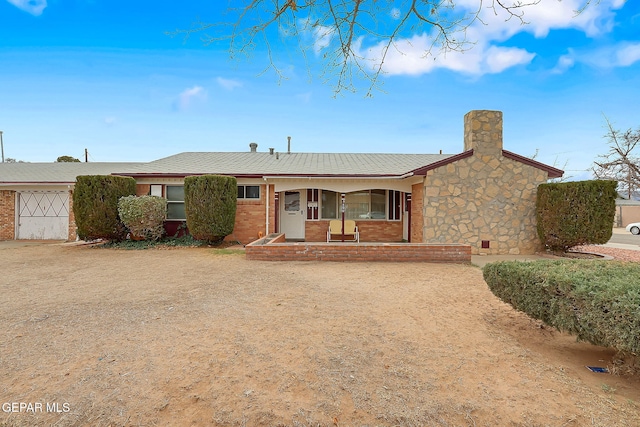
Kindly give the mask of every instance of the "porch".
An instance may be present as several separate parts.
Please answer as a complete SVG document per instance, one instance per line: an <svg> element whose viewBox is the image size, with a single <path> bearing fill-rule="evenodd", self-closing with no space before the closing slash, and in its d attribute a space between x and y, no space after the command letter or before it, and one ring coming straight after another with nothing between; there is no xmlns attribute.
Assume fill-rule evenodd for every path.
<svg viewBox="0 0 640 427"><path fill-rule="evenodd" d="M324 261L357 262L383 261L388 262L421 262L444 263L471 263L471 249L470 245L452 244L398 243L368 242L331 242L286 242L284 234L280 233L273 233L264 238L259 239L245 246L246 259L250 260L273 261Z"/></svg>

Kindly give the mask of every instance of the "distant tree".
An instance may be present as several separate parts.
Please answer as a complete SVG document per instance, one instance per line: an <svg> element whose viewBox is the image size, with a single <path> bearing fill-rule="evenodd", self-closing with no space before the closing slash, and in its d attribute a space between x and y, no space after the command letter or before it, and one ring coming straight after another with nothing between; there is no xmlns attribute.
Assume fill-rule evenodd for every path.
<svg viewBox="0 0 640 427"><path fill-rule="evenodd" d="M318 55L325 66L324 78L336 77L335 92L354 91L353 79L362 78L370 82L368 94L375 87L389 53L394 51L404 54L403 49L408 49L407 43L400 39L426 35L426 45L421 53L425 61L452 51L462 52L471 49L477 40L469 39L469 27L476 22L491 26L489 21L483 21L482 13L486 10L506 21L513 20L525 25L525 8L538 4L542 0L434 0L408 0L404 2L387 1L343 0L250 0L240 2L230 1L226 16L230 18L225 22L197 22L189 29L180 29L167 34L189 36L199 32L205 45L221 41L229 43L228 51L231 57L250 54L257 46L265 46L269 63L266 69L273 69L282 78L281 68L274 56L272 45L294 43L302 56ZM576 14L600 0L580 0ZM376 59L368 56L364 44L380 48Z"/></svg>
<svg viewBox="0 0 640 427"><path fill-rule="evenodd" d="M6 158L5 161L5 163L25 163L25 162L21 160L17 160L14 158Z"/></svg>
<svg viewBox="0 0 640 427"><path fill-rule="evenodd" d="M61 156L56 159L56 162L80 162L80 160L71 156L63 155L65 156Z"/></svg>
<svg viewBox="0 0 640 427"><path fill-rule="evenodd" d="M640 197L640 159L637 152L640 147L640 128L634 130L630 129L623 131L614 128L610 121L605 117L608 129L608 131L605 137L608 141L609 151L605 154L599 155L592 168L593 175L599 179L618 180L618 192L622 194L628 199L632 199Z"/></svg>

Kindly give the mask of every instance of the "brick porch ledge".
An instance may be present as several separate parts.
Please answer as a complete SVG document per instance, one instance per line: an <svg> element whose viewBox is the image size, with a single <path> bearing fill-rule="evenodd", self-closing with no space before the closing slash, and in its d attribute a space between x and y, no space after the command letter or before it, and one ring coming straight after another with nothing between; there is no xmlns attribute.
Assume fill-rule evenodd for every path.
<svg viewBox="0 0 640 427"><path fill-rule="evenodd" d="M471 263L471 249L470 245L452 244L376 243L372 242L353 243L349 242L342 243L308 242L284 242L284 235L280 234L255 241L245 247L246 259L251 260L274 261L328 261L351 262L357 261L416 262L451 263Z"/></svg>

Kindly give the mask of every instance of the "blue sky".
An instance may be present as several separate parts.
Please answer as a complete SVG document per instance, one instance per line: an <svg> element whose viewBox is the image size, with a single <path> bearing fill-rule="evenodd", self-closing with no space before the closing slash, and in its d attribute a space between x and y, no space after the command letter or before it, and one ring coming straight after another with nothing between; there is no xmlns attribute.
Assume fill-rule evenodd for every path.
<svg viewBox="0 0 640 427"><path fill-rule="evenodd" d="M450 53L435 60L420 58L426 38L423 33L405 33L398 44L402 53L387 58L381 91L366 99L364 91L334 96L333 87L320 77L323 40L316 40L318 55L311 51L305 59L273 37L274 60L287 77L282 81L271 71L261 74L269 62L264 47L259 45L249 57L230 61L226 43L205 46L197 35L187 40L166 35L167 31L189 28L195 21L215 22L223 18L227 2L192 0L177 2L103 0L0 0L0 128L3 132L5 156L32 162L49 162L64 154L82 158L86 147L90 161L148 161L184 151L246 151L250 142L258 142L258 151L286 151L287 135L292 137L292 151L319 152L459 153L463 147L463 114L476 108L504 111L504 149L528 156L538 151L537 160L566 169L568 175L583 179L597 154L606 152L604 114L619 129L640 127L640 1L601 0L576 17L574 12L585 0L545 0L526 11L527 26L483 10L484 25L476 21L467 33L477 43L465 53ZM377 56L376 40L363 41L362 55ZM478 0L459 0L459 9L471 8Z"/></svg>

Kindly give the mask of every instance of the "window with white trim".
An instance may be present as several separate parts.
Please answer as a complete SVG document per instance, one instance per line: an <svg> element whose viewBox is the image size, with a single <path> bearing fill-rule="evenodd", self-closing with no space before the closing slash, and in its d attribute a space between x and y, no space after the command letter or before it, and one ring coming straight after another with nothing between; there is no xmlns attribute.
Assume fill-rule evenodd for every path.
<svg viewBox="0 0 640 427"><path fill-rule="evenodd" d="M396 191L388 190L388 220L393 221L397 221L401 219L401 208L402 204L400 191Z"/></svg>
<svg viewBox="0 0 640 427"><path fill-rule="evenodd" d="M245 199L252 200L260 199L260 185L238 185L238 192L237 199L241 200Z"/></svg>
<svg viewBox="0 0 640 427"><path fill-rule="evenodd" d="M369 219L380 219L399 220L399 205L395 205L400 202L400 192L394 191L387 191L383 189L372 189L346 193L345 196L345 218L358 220ZM340 208L341 198L340 193L326 190L322 190L320 197L321 205L321 219L335 219L340 217ZM396 216L396 209L398 212Z"/></svg>
<svg viewBox="0 0 640 427"><path fill-rule="evenodd" d="M167 211L167 220L186 220L186 216L184 198L184 186L174 186L166 185Z"/></svg>
<svg viewBox="0 0 640 427"><path fill-rule="evenodd" d="M151 184L149 193L151 196L155 196L162 197L162 185L160 184Z"/></svg>

